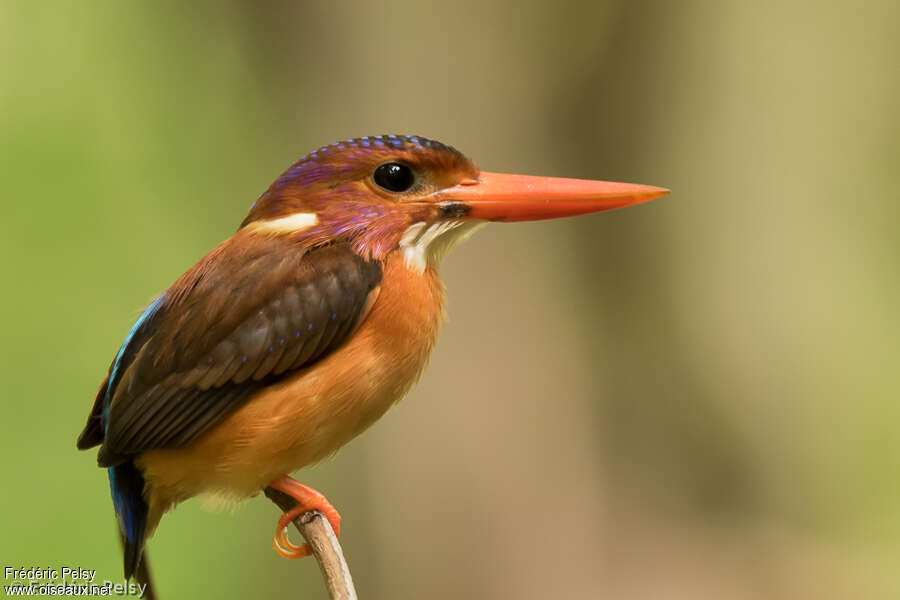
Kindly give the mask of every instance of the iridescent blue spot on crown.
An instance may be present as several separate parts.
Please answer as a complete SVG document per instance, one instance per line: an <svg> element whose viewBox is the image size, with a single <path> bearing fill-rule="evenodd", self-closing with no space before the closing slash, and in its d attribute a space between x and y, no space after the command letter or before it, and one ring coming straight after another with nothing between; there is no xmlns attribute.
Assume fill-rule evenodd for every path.
<svg viewBox="0 0 900 600"><path fill-rule="evenodd" d="M376 136L368 136L336 142L313 151L293 165L275 181L269 191L276 191L290 185L302 186L339 180L354 172L354 162L369 160L372 153L384 148L403 150L421 149L453 154L464 162L464 157L452 147L421 137L390 134ZM338 157L334 155L338 153L344 153Z"/></svg>

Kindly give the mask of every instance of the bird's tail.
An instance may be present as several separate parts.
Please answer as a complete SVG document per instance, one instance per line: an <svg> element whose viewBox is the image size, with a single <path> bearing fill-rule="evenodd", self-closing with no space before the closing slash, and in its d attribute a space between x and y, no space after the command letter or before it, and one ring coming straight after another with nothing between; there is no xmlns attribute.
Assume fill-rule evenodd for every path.
<svg viewBox="0 0 900 600"><path fill-rule="evenodd" d="M111 493L123 542L124 562L124 575L127 580L134 575L140 562L143 551L147 523L148 507L143 495L145 480L133 461L129 461L108 468Z"/></svg>

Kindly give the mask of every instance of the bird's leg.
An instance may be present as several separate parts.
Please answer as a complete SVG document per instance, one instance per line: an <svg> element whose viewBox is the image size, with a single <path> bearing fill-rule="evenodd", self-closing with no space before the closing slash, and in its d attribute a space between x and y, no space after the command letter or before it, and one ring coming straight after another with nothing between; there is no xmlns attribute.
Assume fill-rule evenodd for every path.
<svg viewBox="0 0 900 600"><path fill-rule="evenodd" d="M339 534L341 517L337 511L320 492L301 483L288 476L282 476L270 482L269 486L290 496L297 501L297 505L283 514L278 520L273 545L277 553L285 558L296 559L311 555L311 549L307 543L298 546L289 541L286 530L293 520L303 513L316 510L322 513L329 522L335 534Z"/></svg>

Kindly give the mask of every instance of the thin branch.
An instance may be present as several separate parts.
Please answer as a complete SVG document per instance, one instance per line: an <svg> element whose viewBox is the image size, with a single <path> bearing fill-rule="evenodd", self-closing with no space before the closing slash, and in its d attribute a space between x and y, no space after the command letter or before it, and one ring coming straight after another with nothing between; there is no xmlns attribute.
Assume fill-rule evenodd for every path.
<svg viewBox="0 0 900 600"><path fill-rule="evenodd" d="M357 596L349 569L343 554L342 548L328 520L319 511L311 511L302 514L293 521L294 525L308 543L319 566L331 600L357 600ZM290 496L271 487L266 487L264 491L266 496L284 512L296 506L296 501Z"/></svg>

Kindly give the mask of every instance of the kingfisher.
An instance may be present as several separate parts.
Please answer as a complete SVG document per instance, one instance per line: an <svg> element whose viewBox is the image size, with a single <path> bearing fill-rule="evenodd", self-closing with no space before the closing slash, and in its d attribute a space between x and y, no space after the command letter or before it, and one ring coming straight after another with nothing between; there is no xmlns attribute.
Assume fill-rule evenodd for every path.
<svg viewBox="0 0 900 600"><path fill-rule="evenodd" d="M453 147L418 136L382 135L345 140L315 150L289 167L255 202L235 233L208 253L147 305L128 332L101 383L77 446L81 450L99 446L97 464L107 469L112 499L124 545L124 577L133 577L148 541L165 513L190 497L210 493L237 500L251 498L268 485L293 497L298 505L278 518L272 545L287 559L310 555L308 544L294 545L287 537L287 525L302 512L320 510L338 534L341 516L321 493L292 479L289 474L329 456L376 421L409 390L426 365L444 317L444 288L437 270L446 252L485 223L535 220L586 214L645 202L669 193L663 188L634 184L484 172Z"/></svg>

